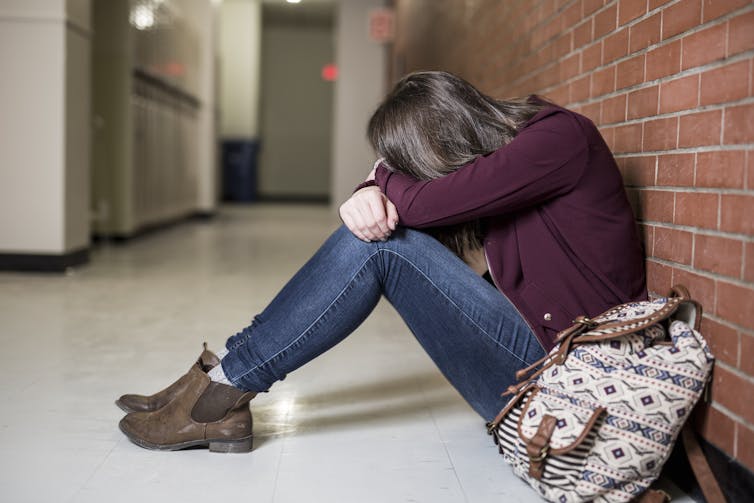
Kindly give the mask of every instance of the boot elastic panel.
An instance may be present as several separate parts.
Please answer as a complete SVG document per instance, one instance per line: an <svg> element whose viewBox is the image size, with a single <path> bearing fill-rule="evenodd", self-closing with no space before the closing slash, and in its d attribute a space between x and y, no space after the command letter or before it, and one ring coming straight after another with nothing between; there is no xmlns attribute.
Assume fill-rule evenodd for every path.
<svg viewBox="0 0 754 503"><path fill-rule="evenodd" d="M245 392L235 387L220 383L214 382L210 382L192 409L191 416L194 421L201 423L215 422L225 417L227 412L249 402L257 393Z"/></svg>

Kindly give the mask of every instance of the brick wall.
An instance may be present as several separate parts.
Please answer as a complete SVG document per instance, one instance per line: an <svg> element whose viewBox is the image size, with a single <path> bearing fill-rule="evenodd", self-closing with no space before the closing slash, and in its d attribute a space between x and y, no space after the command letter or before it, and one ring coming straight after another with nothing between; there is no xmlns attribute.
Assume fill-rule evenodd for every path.
<svg viewBox="0 0 754 503"><path fill-rule="evenodd" d="M393 49L393 75L421 69L443 69L459 74L496 98L538 93L589 117L597 124L616 156L645 241L649 290L664 294L673 283L685 284L706 309L702 327L718 359L712 389L712 403L701 416L698 427L708 440L754 471L754 103L752 85L754 50L754 3L744 0L396 0L398 34Z"/></svg>

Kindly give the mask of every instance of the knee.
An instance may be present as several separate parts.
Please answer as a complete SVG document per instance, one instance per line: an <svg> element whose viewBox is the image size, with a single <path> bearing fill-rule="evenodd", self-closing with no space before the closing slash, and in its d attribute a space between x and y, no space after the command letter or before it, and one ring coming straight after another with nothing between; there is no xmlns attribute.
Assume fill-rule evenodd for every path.
<svg viewBox="0 0 754 503"><path fill-rule="evenodd" d="M383 241L367 242L363 241L355 236L345 225L341 225L333 234L331 238L332 246L344 254L357 253L365 253L372 254L384 250L391 250L395 251L407 248L430 249L437 247L445 249L438 241L428 234L419 230L405 227L398 227L387 240Z"/></svg>
<svg viewBox="0 0 754 503"><path fill-rule="evenodd" d="M336 229L326 242L323 247L327 252L334 254L342 258L352 257L372 253L376 243L362 241L353 234L345 225L341 225L338 229Z"/></svg>

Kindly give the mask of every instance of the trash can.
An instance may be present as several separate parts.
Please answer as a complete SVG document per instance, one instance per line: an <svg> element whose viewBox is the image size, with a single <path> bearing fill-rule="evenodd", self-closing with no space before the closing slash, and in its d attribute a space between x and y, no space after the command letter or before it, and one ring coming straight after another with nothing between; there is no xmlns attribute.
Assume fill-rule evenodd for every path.
<svg viewBox="0 0 754 503"><path fill-rule="evenodd" d="M227 140L222 142L223 190L223 200L235 202L254 202L257 198L257 160L259 148L259 140Z"/></svg>

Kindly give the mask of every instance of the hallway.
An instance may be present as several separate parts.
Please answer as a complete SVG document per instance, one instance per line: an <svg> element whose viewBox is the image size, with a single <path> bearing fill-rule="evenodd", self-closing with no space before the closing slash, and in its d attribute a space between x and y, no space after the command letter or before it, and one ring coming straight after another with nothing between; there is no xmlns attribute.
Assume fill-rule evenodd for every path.
<svg viewBox="0 0 754 503"><path fill-rule="evenodd" d="M211 222L192 221L118 245L105 244L94 248L91 264L63 275L0 274L0 343L3 349L5 376L0 387L4 412L0 421L0 500L16 502L174 501L191 502L247 498L255 502L486 502L539 500L504 464L479 418L441 376L388 304L380 304L372 317L349 339L252 402L255 425L255 449L250 455L219 455L202 449L179 452L152 452L133 446L116 427L123 413L112 403L122 392L154 392L182 374L200 351L203 340L214 350L252 318L339 223L331 210L323 206L224 207Z"/></svg>

